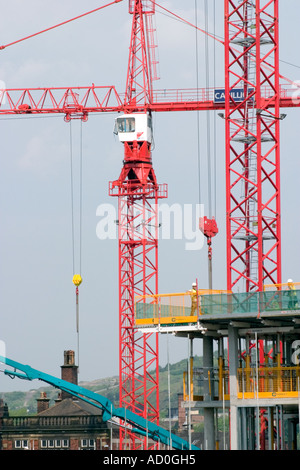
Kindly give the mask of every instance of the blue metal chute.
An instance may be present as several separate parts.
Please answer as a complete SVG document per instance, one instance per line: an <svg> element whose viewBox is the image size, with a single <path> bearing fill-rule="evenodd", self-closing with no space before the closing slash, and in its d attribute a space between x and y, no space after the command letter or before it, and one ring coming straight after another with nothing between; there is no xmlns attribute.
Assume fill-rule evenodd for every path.
<svg viewBox="0 0 300 470"><path fill-rule="evenodd" d="M0 361L15 370L4 370L5 374L11 377L16 377L27 380L33 380L37 379L71 394L99 408L103 411L103 421L107 421L111 419L118 418L128 425L132 426L131 431L138 434L145 435L157 442L157 441L179 450L201 450L193 445L190 446L188 442L175 435L168 432L168 431L154 423L124 408L115 408L112 402L105 397L96 393L79 386L37 370L28 365L24 365L8 358L0 356Z"/></svg>
<svg viewBox="0 0 300 470"><path fill-rule="evenodd" d="M34 369L28 365L24 365L5 357L0 356L0 361L15 369L14 371L9 370L5 370L4 373L9 376L29 380L33 380L37 379L69 393L102 409L103 411L103 419L105 421L111 417L111 411L112 403L106 398L79 386ZM16 371L17 370L22 370L23 375Z"/></svg>

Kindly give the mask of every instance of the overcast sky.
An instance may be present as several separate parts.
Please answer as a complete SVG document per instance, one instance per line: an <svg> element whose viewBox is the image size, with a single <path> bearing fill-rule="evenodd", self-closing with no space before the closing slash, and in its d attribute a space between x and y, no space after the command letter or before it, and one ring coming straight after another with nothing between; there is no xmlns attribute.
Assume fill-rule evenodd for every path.
<svg viewBox="0 0 300 470"><path fill-rule="evenodd" d="M0 185L0 311L1 317L0 340L5 343L7 357L59 377L65 348L77 350L75 314L75 291L72 281L73 274L71 212L70 124L64 122L63 116L50 115L45 117L17 118L0 117L1 154ZM118 374L118 240L99 240L96 234L98 206L104 204L117 204L117 200L108 196L108 182L117 179L122 168L123 148L113 134L114 114L91 115L82 125L83 157L82 284L80 288L80 334L79 379L85 381ZM99 12L0 51L0 78L8 88L104 85L114 85L119 93L124 93L125 89L131 22L132 17L128 13L128 2L124 0ZM155 143L153 162L158 181L169 185L169 204L198 204L197 113L162 113L154 116ZM283 247L283 279L291 278L300 281L300 253L298 239L300 228L299 194L300 110L292 108L281 126L282 231ZM154 83L156 89L191 88L196 87L196 34L194 29L165 14L160 9L156 15L160 80ZM7 44L104 4L105 1L49 0L14 0L2 3L0 22L0 44ZM161 240L159 252L159 289L161 293L186 291L197 277L200 287L208 288L206 247L196 251L186 249L187 239ZM216 216L220 231L213 243L213 264L214 288L226 289L225 224L224 121L216 119L217 149L217 207ZM300 5L298 0L280 1L280 19L281 73L293 80L300 80L300 64L297 36ZM72 138L76 223L78 211L80 139L81 122L75 119L72 123ZM160 0L162 5L195 24L195 0ZM202 202L207 205L206 113L200 113L202 170L201 174ZM217 42L215 49L217 65L215 79L212 72L213 41L209 39L210 55L210 86L224 87L223 47ZM210 1L209 30L223 38L223 0L216 0L216 20L214 24ZM171 362L187 357L188 346L186 340L171 338L169 345ZM41 383L26 384L18 380L12 381L0 373L0 392L41 386ZM198 32L199 64L199 86L205 86L204 37ZM160 337L160 361L163 366L167 359L166 338ZM204 29L203 0L198 0L198 25ZM78 267L78 245L75 246L75 260Z"/></svg>

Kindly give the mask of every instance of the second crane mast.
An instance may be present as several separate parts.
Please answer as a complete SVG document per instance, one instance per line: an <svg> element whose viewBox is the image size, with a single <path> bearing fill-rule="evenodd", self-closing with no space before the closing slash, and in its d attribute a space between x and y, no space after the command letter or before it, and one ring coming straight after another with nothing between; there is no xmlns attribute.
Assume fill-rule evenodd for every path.
<svg viewBox="0 0 300 470"><path fill-rule="evenodd" d="M280 125L279 47L278 0L246 0L242 2L225 0L225 97L226 157L227 241L227 288L231 290L237 288L248 291L262 291L264 284L274 284L281 283L281 228L280 205L280 141L279 137ZM241 90L243 98L236 102L233 97L234 90Z"/></svg>

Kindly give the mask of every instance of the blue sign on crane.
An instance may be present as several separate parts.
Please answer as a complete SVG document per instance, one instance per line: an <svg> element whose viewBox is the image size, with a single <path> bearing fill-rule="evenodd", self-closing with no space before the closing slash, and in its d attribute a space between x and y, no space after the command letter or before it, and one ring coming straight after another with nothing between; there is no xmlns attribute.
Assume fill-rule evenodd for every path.
<svg viewBox="0 0 300 470"><path fill-rule="evenodd" d="M242 88L235 88L230 91L230 95L233 99L236 102L240 102L244 101L244 89ZM214 92L214 103L225 103L225 89L215 89ZM248 94L250 94L253 92L253 88L249 88L248 90Z"/></svg>

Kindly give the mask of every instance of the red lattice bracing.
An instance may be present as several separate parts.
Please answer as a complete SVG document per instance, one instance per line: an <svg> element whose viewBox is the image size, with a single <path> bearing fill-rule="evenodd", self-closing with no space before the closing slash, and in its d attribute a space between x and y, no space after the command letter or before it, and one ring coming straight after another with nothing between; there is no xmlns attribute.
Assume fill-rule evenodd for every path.
<svg viewBox="0 0 300 470"><path fill-rule="evenodd" d="M279 129L280 113L279 109L280 99L278 49L278 0L235 1L225 0L225 79L226 165L227 205L227 288L232 289L238 286L247 291L254 290L262 290L264 283L281 283L280 186Z"/></svg>
<svg viewBox="0 0 300 470"><path fill-rule="evenodd" d="M214 102L214 89L201 88L197 89L165 89L152 91L152 102L148 104L124 103L125 97L124 93L118 93L114 86L98 86L93 85L78 87L54 87L34 88L0 89L0 115L13 115L24 116L40 114L63 114L66 121L77 119L87 120L89 115L96 113L144 112L146 107L149 112L162 112L224 110L225 102ZM287 87L280 86L280 108L300 107L300 99L292 99L295 91L292 87ZM264 88L262 98L268 99L269 93L268 88ZM273 107L272 101L269 108Z"/></svg>
<svg viewBox="0 0 300 470"><path fill-rule="evenodd" d="M152 74L150 50L150 46L153 42L153 29L150 30L150 24L145 18L154 14L154 7L153 3L146 0L130 0L129 5L129 11L133 16L129 54L129 59L127 75L125 103L133 105L147 105L152 102ZM149 29L146 28L149 23Z"/></svg>
<svg viewBox="0 0 300 470"><path fill-rule="evenodd" d="M110 185L110 195L118 195L119 227L119 354L120 405L158 424L159 416L159 386L158 369L159 361L157 333L142 333L135 329L135 295L157 294L158 285L158 255L158 225L157 204L159 197L166 197L165 188L157 185L156 178L152 165L151 144L147 141L124 142L124 165L118 180ZM154 14L152 1L132 0L129 4L129 11L133 16L125 97L124 104L127 109L147 111L152 99L152 74L153 56L150 56L149 45L153 45L153 32L150 22L144 22L144 17ZM157 445L149 443L147 437L139 438L127 430L120 430L120 447L124 449L129 441L129 449L150 448Z"/></svg>
<svg viewBox="0 0 300 470"><path fill-rule="evenodd" d="M120 405L158 424L159 416L158 348L158 333L141 333L135 327L135 295L157 294L158 272L158 213L157 208L158 200L162 197L167 197L167 189L165 185L158 185L151 163L147 157L147 152L150 158L150 149L145 141L142 147L133 149L134 145L125 144L126 155L127 159L118 180L110 184L110 195L118 196L119 256L119 337L120 357L119 361L120 397ZM129 439L131 449L146 448L151 448L152 444L148 444L147 437L140 439L133 435L128 431L121 430L120 437L120 448L126 447L125 435ZM144 162L137 163L136 159L140 155ZM135 155L134 159L130 158L131 149Z"/></svg>

